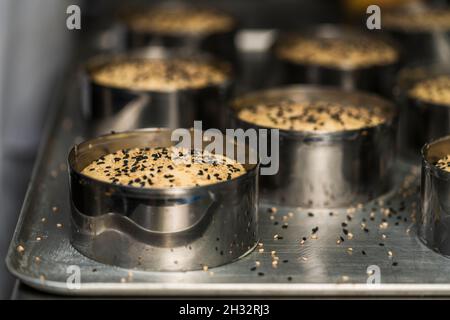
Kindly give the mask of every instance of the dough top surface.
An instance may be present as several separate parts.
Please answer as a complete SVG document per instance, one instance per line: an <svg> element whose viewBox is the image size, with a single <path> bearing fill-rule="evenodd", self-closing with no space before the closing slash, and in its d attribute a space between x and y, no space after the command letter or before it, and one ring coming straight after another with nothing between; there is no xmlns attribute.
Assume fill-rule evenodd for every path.
<svg viewBox="0 0 450 320"><path fill-rule="evenodd" d="M385 42L378 39L369 39L364 36L346 39L320 38L301 36L288 37L285 42L279 44L276 50L277 54L281 59L300 64L309 64L335 68L360 68L381 65L386 65L394 63L398 60L398 52L394 47Z"/></svg>
<svg viewBox="0 0 450 320"><path fill-rule="evenodd" d="M115 184L144 188L157 188L190 187L209 185L233 179L245 174L246 170L240 163L224 156L201 151L193 151L183 148L170 147L166 148L139 148L120 150L114 153L103 156L93 162L83 169L82 173L94 179Z"/></svg>
<svg viewBox="0 0 450 320"><path fill-rule="evenodd" d="M202 62L196 60L173 58L175 59L126 59L108 63L96 69L91 72L92 79L95 83L111 87L121 88L135 90L171 91L186 89L196 89L220 84L228 79L228 74L225 69L210 63Z"/></svg>
<svg viewBox="0 0 450 320"><path fill-rule="evenodd" d="M265 127L296 131L329 132L335 132L359 129L376 126L384 122L386 118L383 114L381 108L373 107L371 109L349 105L344 105L336 103L322 102L295 102L287 100L269 103L260 103L253 106L245 107L238 111L238 118L249 123Z"/></svg>
<svg viewBox="0 0 450 320"><path fill-rule="evenodd" d="M438 161L436 164L437 167L445 171L450 172L450 154L448 155L447 155Z"/></svg>
<svg viewBox="0 0 450 320"><path fill-rule="evenodd" d="M224 32L231 30L235 24L235 20L230 16L224 13L210 9L188 8L190 7L183 8L157 8L146 10L140 13L134 13L125 20L131 30L138 32L142 32L173 35L206 34L210 34Z"/></svg>
<svg viewBox="0 0 450 320"><path fill-rule="evenodd" d="M382 26L391 29L407 31L423 32L436 30L437 31L446 31L450 30L450 10L440 9L431 9L433 10L428 10L413 12L403 12L395 13L393 12L384 14L382 18Z"/></svg>
<svg viewBox="0 0 450 320"><path fill-rule="evenodd" d="M450 75L443 75L432 78L420 81L414 84L409 91L409 96L425 102L433 103L434 104L450 106Z"/></svg>

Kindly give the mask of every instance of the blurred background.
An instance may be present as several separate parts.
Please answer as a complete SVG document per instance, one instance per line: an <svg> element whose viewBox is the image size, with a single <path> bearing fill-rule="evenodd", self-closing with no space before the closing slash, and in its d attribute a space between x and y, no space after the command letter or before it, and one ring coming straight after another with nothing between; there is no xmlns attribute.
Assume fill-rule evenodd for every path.
<svg viewBox="0 0 450 320"><path fill-rule="evenodd" d="M50 104L62 93L64 80L69 72L73 71L77 64L83 61L88 48L92 54L92 38L99 36L95 50L100 51L105 50L115 45L115 39L106 32L120 6L131 6L139 3L154 4L158 1L78 0L0 0L0 173L1 179L0 202L0 298L9 298L14 280L5 269L3 261L15 226L30 178L32 167L38 151L44 125L49 116L47 111ZM308 25L324 22L361 21L369 4L377 4L384 8L400 5L409 1L405 0L313 0L217 0L213 1L188 1L197 4L209 4L226 10L237 16L245 29L296 29ZM66 8L72 4L80 5L82 12L82 31L69 31L66 27ZM447 1L432 1L443 4Z"/></svg>

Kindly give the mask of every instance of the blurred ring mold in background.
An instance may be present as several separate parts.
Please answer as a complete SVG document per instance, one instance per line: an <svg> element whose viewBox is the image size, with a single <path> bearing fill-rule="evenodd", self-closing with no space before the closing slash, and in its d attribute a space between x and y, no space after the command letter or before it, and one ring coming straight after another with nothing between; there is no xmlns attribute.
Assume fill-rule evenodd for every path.
<svg viewBox="0 0 450 320"><path fill-rule="evenodd" d="M446 135L450 133L450 66L446 65L412 65L403 69L399 72L394 90L394 96L396 101L400 108L401 115L399 125L398 148L402 157L418 164L420 163L420 150L425 143Z"/></svg>
<svg viewBox="0 0 450 320"><path fill-rule="evenodd" d="M421 63L425 62L432 63L450 63L450 9L447 7L435 7L427 6L422 3L413 3L391 11L383 11L382 18L382 32L388 34L397 42L402 46L404 55L404 62L409 63Z"/></svg>
<svg viewBox="0 0 450 320"><path fill-rule="evenodd" d="M418 236L429 248L448 257L450 256L450 169L450 135L425 145L422 150L422 171L421 194L421 210L417 221L418 225Z"/></svg>
<svg viewBox="0 0 450 320"><path fill-rule="evenodd" d="M234 41L238 26L237 20L233 16L219 10L207 7L199 7L178 3L168 3L152 7L130 10L122 14L121 21L125 28L126 38L126 43L129 48L136 48L154 45L181 49L190 52L206 51L229 61L235 61L236 57L236 51Z"/></svg>
<svg viewBox="0 0 450 320"><path fill-rule="evenodd" d="M137 161L137 157L128 156L131 149L167 148L176 144L171 141L172 129L145 129L102 136L83 142L72 149L69 156L70 186L72 217L72 245L86 256L100 262L121 267L153 271L169 271L194 270L217 266L234 261L252 250L258 241L257 219L258 201L258 178L259 164L241 164L246 171L234 178L200 186L150 187L122 184L100 180L86 174L83 170L92 163L100 164L98 158L105 162L105 157L113 153L124 152L124 161ZM164 177L172 180L175 171L173 166L158 167ZM144 161L145 156L139 156L141 165L151 166L151 159L165 159L165 154L159 153ZM208 145L203 139L202 151Z"/></svg>
<svg viewBox="0 0 450 320"><path fill-rule="evenodd" d="M383 194L390 188L395 155L395 141L397 118L397 110L391 103L374 95L358 92L347 92L335 88L305 85L295 85L252 93L239 97L231 103L234 127L243 128L279 128L279 172L274 175L261 175L261 199L270 203L292 206L323 208L342 207L367 201ZM268 145L269 154L275 152Z"/></svg>
<svg viewBox="0 0 450 320"><path fill-rule="evenodd" d="M226 116L226 108L225 104L233 88L233 74L228 63L218 60L206 54L190 55L172 51L159 47L150 47L126 54L98 56L88 62L83 75L83 113L92 136L113 131L122 131L147 127L188 128L192 127L194 120L202 120L204 129L213 128L223 129Z"/></svg>
<svg viewBox="0 0 450 320"><path fill-rule="evenodd" d="M400 52L395 44L386 38L346 26L324 24L301 32L281 34L273 49L276 61L278 60L284 74L284 83L302 83L338 86L343 89L350 90L358 89L370 91L389 96L394 79L400 57Z"/></svg>

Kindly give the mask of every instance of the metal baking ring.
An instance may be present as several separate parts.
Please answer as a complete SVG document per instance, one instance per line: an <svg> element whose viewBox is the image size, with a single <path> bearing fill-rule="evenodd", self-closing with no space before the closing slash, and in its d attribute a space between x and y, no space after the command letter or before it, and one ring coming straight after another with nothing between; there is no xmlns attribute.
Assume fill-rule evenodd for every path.
<svg viewBox="0 0 450 320"><path fill-rule="evenodd" d="M400 108L400 118L399 125L398 146L399 152L403 159L419 164L420 162L420 151L425 143L446 135L450 133L450 107L445 105L440 105L420 100L409 96L408 93L412 86L419 81L441 75L450 75L450 66L442 65L427 65L417 64L406 67L399 73L394 91L394 96L396 101Z"/></svg>
<svg viewBox="0 0 450 320"><path fill-rule="evenodd" d="M386 34L398 43L402 49L403 56L402 57L403 62L410 63L424 63L422 62L441 64L450 64L450 30L421 30L419 31L394 28L384 25L382 27L382 33ZM421 3L419 8L413 5L406 5L397 9L400 14L405 15L409 11L426 11L433 8L432 6L428 6Z"/></svg>
<svg viewBox="0 0 450 320"><path fill-rule="evenodd" d="M122 27L125 31L125 44L127 48L134 49L149 46L160 46L168 48L180 49L191 53L200 52L208 52L218 57L234 63L237 62L237 50L235 44L235 37L239 28L239 24L234 16L233 18L235 21L234 26L228 30L220 32L203 34L174 34L151 32L140 32L132 30L126 23L127 15L122 15Z"/></svg>
<svg viewBox="0 0 450 320"><path fill-rule="evenodd" d="M87 126L90 136L95 136L113 131L122 131L150 127L189 128L193 126L194 120L203 120L203 128L217 128L223 130L225 125L223 120L227 117L225 103L231 95L233 88L232 73L227 80L222 83L201 88L170 91L135 90L111 87L95 83L92 79L91 74L94 70L109 62L129 57L145 58L185 57L202 59L202 61L208 61L226 71L230 69L230 65L206 54L186 55L180 52L168 50L160 47L149 47L144 49L124 54L97 56L88 62L82 77L83 91L83 115L88 122Z"/></svg>
<svg viewBox="0 0 450 320"><path fill-rule="evenodd" d="M279 172L273 176L261 175L260 182L261 198L265 201L282 205L321 208L343 207L365 202L383 194L390 189L395 159L395 141L397 118L397 110L391 103L377 96L359 92L348 92L333 88L307 85L295 85L247 94L230 104L233 116L232 121L235 127L244 128L269 129L240 120L236 113L242 108L263 101L280 97L298 101L310 101L315 100L348 103L368 108L374 104L385 108L387 120L378 126L354 130L326 133L322 133L279 130Z"/></svg>
<svg viewBox="0 0 450 320"><path fill-rule="evenodd" d="M388 97L391 96L392 87L399 64L400 57L395 63L365 67L345 68L325 66L317 64L296 63L278 57L275 51L278 45L290 37L290 34L282 34L276 42L272 50L274 58L282 70L283 84L294 84L299 83L336 86L346 90L361 90L374 92ZM341 38L350 37L356 35L363 35L369 38L381 39L385 42L390 43L400 53L398 46L389 39L378 34L367 33L350 27L328 24L324 24L313 28L307 29L303 34L320 38Z"/></svg>
<svg viewBox="0 0 450 320"><path fill-rule="evenodd" d="M93 179L81 173L82 169L99 157L124 148L147 147L164 147L173 145L170 129L144 129L101 136L84 142L74 147L69 154L70 189L72 214L72 245L84 255L102 263L128 268L157 271L170 271L193 270L217 266L231 262L245 255L253 249L258 241L257 221L258 217L258 180L259 164L243 164L247 170L245 174L234 179L211 185L186 188L141 188L112 184Z"/></svg>
<svg viewBox="0 0 450 320"><path fill-rule="evenodd" d="M419 239L429 248L445 256L450 257L450 173L439 168L435 164L438 160L450 154L450 136L446 136L425 145L422 150L422 169L421 192L421 208L418 215L417 223Z"/></svg>

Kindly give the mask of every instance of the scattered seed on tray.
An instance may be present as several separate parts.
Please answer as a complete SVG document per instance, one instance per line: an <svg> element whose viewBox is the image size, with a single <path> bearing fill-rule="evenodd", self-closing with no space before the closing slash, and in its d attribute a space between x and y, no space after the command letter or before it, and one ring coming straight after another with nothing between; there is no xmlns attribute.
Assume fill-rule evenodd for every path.
<svg viewBox="0 0 450 320"><path fill-rule="evenodd" d="M21 245L18 245L16 248L17 252L22 254L23 253L25 252L25 247Z"/></svg>

